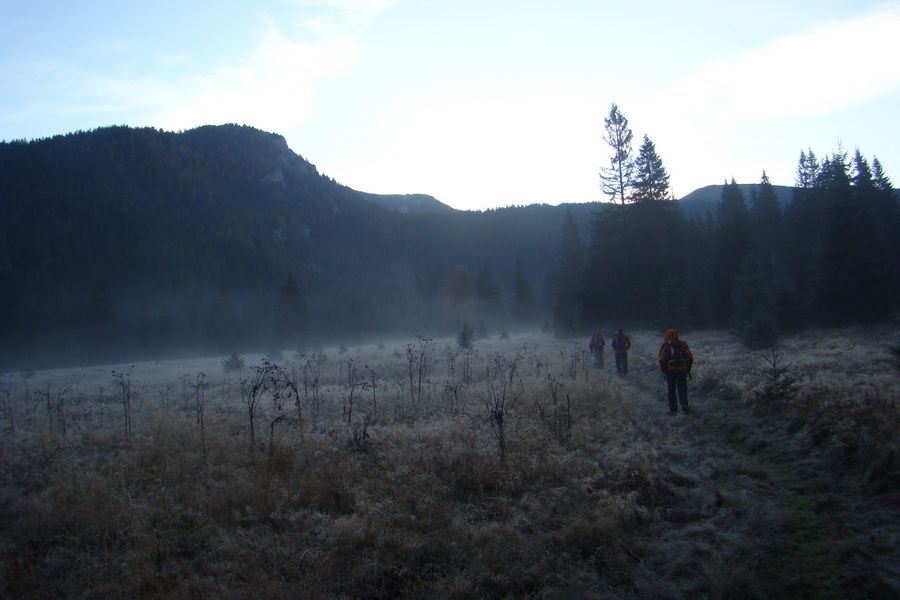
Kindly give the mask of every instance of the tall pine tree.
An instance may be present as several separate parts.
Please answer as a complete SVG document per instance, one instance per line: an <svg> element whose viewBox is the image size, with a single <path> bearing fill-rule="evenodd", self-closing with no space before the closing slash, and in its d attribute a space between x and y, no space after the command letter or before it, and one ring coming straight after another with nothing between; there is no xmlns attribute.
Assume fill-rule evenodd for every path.
<svg viewBox="0 0 900 600"><path fill-rule="evenodd" d="M300 288L293 275L288 274L283 284L279 289L273 314L273 325L272 334L273 350L282 350L288 347L300 348L304 337L307 332L307 308L301 294Z"/></svg>
<svg viewBox="0 0 900 600"><path fill-rule="evenodd" d="M521 325L532 325L536 316L537 303L531 285L526 277L524 268L521 258L517 258L514 270L512 284L512 315L515 321Z"/></svg>
<svg viewBox="0 0 900 600"><path fill-rule="evenodd" d="M561 235L560 262L556 277L556 287L554 296L553 317L553 325L556 335L563 337L572 335L582 328L581 309L580 299L578 293L583 283L585 254L585 249L574 218L568 209L563 220Z"/></svg>
<svg viewBox="0 0 900 600"><path fill-rule="evenodd" d="M895 234L900 228L900 199L894 189L891 181L884 171L883 167L877 157L873 157L872 166L873 184L877 191L876 210L876 219L882 236L886 241L886 264L891 265L900 264L900 236ZM894 299L893 308L897 308L900 303L897 299L900 294L900 269L890 269L891 274L889 285L889 296Z"/></svg>
<svg viewBox="0 0 900 600"><path fill-rule="evenodd" d="M587 265L582 293L585 318L592 323L598 324L612 320L616 322L651 327L663 322L673 323L675 318L686 315L687 290L680 287L686 281L685 276L695 259L686 248L684 216L675 202L642 202L621 206L610 206L597 213L592 223L591 238L587 253Z"/></svg>
<svg viewBox="0 0 900 600"><path fill-rule="evenodd" d="M785 236L783 260L788 286L782 324L784 330L799 330L814 322L816 280L813 267L817 260L816 256L820 252L821 234L824 219L823 198L818 188L821 176L822 167L813 150L806 152L801 150L791 202L784 209Z"/></svg>
<svg viewBox="0 0 900 600"><path fill-rule="evenodd" d="M492 263L490 259L486 258L479 269L476 276L475 282L479 304L479 312L482 318L501 318L503 314L503 302L499 284L497 282Z"/></svg>
<svg viewBox="0 0 900 600"><path fill-rule="evenodd" d="M736 277L749 249L750 235L748 213L744 194L733 178L731 183L724 186L717 214L717 239L715 252L716 260L714 268L712 303L714 327L723 328L732 325L733 307L733 299Z"/></svg>
<svg viewBox="0 0 900 600"><path fill-rule="evenodd" d="M751 233L751 242L755 253L763 257L781 254L784 235L783 230L783 212L775 188L764 170L758 187L751 191L749 210Z"/></svg>
<svg viewBox="0 0 900 600"><path fill-rule="evenodd" d="M601 186L604 193L610 196L614 203L617 199L624 205L629 194L633 178L634 164L632 153L632 147L633 133L627 120L621 112L616 103L612 103L609 114L604 120L606 133L603 138L611 148L610 167L601 168L600 172Z"/></svg>
<svg viewBox="0 0 900 600"><path fill-rule="evenodd" d="M633 197L633 202L658 201L669 200L671 196L669 185L669 175L663 164L661 157L657 153L655 145L645 133L635 164L635 175L633 185L634 192Z"/></svg>
<svg viewBox="0 0 900 600"><path fill-rule="evenodd" d="M441 291L448 311L449 322L455 324L462 324L471 322L474 312L478 295L476 284L466 267L462 265L457 265L449 278L442 283Z"/></svg>
<svg viewBox="0 0 900 600"><path fill-rule="evenodd" d="M885 173L882 165L876 156L873 160L872 168L873 170L873 180L875 185L880 191L892 194L894 193L893 185L889 177Z"/></svg>

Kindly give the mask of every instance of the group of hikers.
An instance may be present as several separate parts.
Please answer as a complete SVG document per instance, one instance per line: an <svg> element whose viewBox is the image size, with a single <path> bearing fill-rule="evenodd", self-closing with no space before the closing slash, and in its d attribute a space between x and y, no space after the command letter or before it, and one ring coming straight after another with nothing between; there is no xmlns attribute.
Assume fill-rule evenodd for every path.
<svg viewBox="0 0 900 600"><path fill-rule="evenodd" d="M690 376L693 363L693 355L687 343L680 339L676 329L667 329L664 335L663 342L658 353L658 364L667 384L667 392L670 415L677 415L679 406L683 414L689 414L687 387L687 380ZM611 345L615 359L616 370L619 376L628 376L628 353L631 347L631 340L620 327L611 341ZM596 330L591 337L589 344L593 366L598 367L604 366L603 357L606 342L600 330Z"/></svg>

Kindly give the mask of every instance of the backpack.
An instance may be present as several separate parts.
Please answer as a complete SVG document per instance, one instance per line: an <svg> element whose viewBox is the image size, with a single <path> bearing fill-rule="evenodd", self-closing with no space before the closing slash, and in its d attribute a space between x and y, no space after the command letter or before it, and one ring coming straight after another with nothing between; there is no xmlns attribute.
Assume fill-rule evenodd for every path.
<svg viewBox="0 0 900 600"><path fill-rule="evenodd" d="M667 364L671 368L680 370L687 368L688 365L687 354L684 343L677 339L676 339L665 342L668 347L667 352L668 359Z"/></svg>

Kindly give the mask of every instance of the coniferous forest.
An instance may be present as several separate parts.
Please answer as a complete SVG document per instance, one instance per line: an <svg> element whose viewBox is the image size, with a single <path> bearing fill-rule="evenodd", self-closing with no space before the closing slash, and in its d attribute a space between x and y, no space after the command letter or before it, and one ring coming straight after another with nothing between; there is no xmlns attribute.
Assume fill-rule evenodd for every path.
<svg viewBox="0 0 900 600"><path fill-rule="evenodd" d="M810 328L882 322L897 309L900 256L898 198L881 164L858 151L817 157L812 150L800 152L795 186L787 195L762 173L760 183L717 185L717 200L699 207L653 193L662 167L651 141L645 135L635 195L625 203L566 204L566 198L548 198L545 205L517 206L480 212L455 211L428 197L375 197L339 184L288 148L282 136L229 124L174 133L150 128L111 127L32 141L2 142L0 155L0 368L12 369L205 353L312 349L323 343L356 343L393 337L449 335L464 330L489 337L520 329L548 328L563 336L580 336L595 328L733 329L751 346L768 347L779 334Z"/></svg>

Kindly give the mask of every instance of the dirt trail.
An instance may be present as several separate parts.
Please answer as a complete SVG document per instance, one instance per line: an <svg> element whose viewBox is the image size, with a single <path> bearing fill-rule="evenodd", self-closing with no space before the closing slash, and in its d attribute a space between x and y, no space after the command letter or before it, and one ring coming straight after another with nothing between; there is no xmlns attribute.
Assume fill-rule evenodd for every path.
<svg viewBox="0 0 900 600"><path fill-rule="evenodd" d="M669 416L662 376L648 364L620 380L627 395L632 395L641 436L655 440L657 465L655 487L655 522L630 542L648 576L660 581L659 595L695 594L699 597L896 598L900 592L900 561L897 552L900 530L895 507L883 506L863 492L860 477L852 478L835 470L821 449L813 446L804 430L774 418L757 416L750 407L715 393L703 394L697 377L689 382L690 415Z"/></svg>

